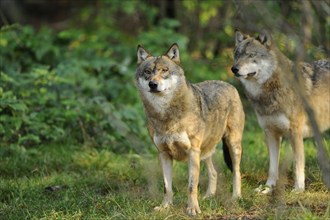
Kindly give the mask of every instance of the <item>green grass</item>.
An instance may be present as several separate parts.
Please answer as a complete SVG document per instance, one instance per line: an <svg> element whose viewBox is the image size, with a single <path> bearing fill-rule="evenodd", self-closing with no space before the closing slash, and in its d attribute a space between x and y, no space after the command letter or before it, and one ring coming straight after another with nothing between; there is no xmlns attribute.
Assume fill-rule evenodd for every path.
<svg viewBox="0 0 330 220"><path fill-rule="evenodd" d="M162 201L162 182L160 169L156 155L116 155L105 149L97 149L68 143L64 144L43 145L26 149L21 147L9 146L0 148L0 219L170 219L190 219L185 213L187 185L187 163L174 162L174 206L168 210L156 212L152 209ZM261 131L258 127L248 126L249 133L245 133L243 144L244 151L242 161L242 192L243 198L237 201L231 201L231 175L224 163L221 150L217 151L214 157L215 164L219 174L217 194L213 199L201 200L207 186L207 175L205 166L201 165L200 190L199 200L202 212L198 219L291 219L330 219L330 194L321 180L321 174L317 164L316 155L316 150L311 140L305 141L306 163L306 192L298 194L292 193L293 180L292 165L293 156L291 148L287 142L283 143L281 149L281 177L280 187L271 195L267 196L257 195L253 189L267 180L268 158ZM326 144L329 150L329 137Z"/></svg>

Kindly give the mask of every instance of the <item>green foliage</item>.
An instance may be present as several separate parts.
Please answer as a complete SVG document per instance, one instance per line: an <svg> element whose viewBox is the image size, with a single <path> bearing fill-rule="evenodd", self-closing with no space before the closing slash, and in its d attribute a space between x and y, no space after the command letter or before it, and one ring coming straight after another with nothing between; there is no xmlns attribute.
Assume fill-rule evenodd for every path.
<svg viewBox="0 0 330 220"><path fill-rule="evenodd" d="M189 1L183 1L183 5L188 11L192 12L196 10L198 7L199 13L199 17L198 19L200 23L203 27L207 26L211 18L216 17L217 13L218 15L218 10L223 4L223 2L219 1L202 1L193 0Z"/></svg>
<svg viewBox="0 0 330 220"><path fill-rule="evenodd" d="M153 54L163 54L165 53L167 48L169 48L172 44L176 42L179 46L180 44L180 49L183 53L182 52L183 55L186 51L187 47L188 39L187 37L179 33L173 32L176 28L180 27L180 23L178 20L170 19L163 19L160 23L160 24L154 27L150 30L147 32L142 32L139 36L137 41L143 45L148 45L148 50L152 51Z"/></svg>
<svg viewBox="0 0 330 220"><path fill-rule="evenodd" d="M18 144L24 146L30 146L45 142L67 140L73 140L99 146L108 147L115 152L140 151L148 149L144 120L141 116L142 108L137 99L133 78L134 70L132 66L131 48L122 45L121 49L126 51L116 58L115 54L120 48L109 47L107 42L116 38L104 31L98 32L98 35L79 29L66 30L56 34L46 27L37 32L28 26L13 25L2 29L0 50L2 62L0 84L0 111L1 115L0 136L2 145Z"/></svg>

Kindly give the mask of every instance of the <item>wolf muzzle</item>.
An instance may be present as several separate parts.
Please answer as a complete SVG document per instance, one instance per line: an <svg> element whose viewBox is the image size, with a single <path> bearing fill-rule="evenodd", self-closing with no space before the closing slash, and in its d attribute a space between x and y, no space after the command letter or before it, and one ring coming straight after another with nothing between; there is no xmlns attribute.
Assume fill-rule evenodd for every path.
<svg viewBox="0 0 330 220"><path fill-rule="evenodd" d="M240 77L243 75L239 74L239 68L235 65L233 66L232 66L231 70L234 74L236 77ZM250 72L252 73L248 73L247 76L248 77L252 77L256 75L256 72Z"/></svg>

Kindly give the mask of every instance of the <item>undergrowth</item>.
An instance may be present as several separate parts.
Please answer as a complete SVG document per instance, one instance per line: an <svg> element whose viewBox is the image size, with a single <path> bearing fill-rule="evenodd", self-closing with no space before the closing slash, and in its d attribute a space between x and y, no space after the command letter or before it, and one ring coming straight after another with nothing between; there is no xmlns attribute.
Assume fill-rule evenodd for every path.
<svg viewBox="0 0 330 220"><path fill-rule="evenodd" d="M185 213L187 198L187 163L174 162L174 205L169 209L158 213L152 209L162 201L162 183L160 167L156 155L152 154L139 155L135 154L117 155L106 149L60 143L50 145L28 148L13 146L6 148L0 148L1 161L0 166L1 177L0 182L0 219L190 219ZM268 196L255 194L254 190L258 185L265 182L267 175L267 152L261 141L260 146L247 144L252 137L248 135L244 143L244 153L242 161L242 198L236 201L231 201L231 172L226 168L221 151L221 144L213 157L219 174L217 192L214 198L203 200L202 195L206 192L207 182L207 171L202 162L199 192L199 199L202 212L196 219L328 219L330 214L330 194L321 180L321 176L316 160L316 151L311 141L306 142L306 192L298 194L291 192L293 184L292 163L293 156L290 148L286 142L281 150L281 182L273 194Z"/></svg>

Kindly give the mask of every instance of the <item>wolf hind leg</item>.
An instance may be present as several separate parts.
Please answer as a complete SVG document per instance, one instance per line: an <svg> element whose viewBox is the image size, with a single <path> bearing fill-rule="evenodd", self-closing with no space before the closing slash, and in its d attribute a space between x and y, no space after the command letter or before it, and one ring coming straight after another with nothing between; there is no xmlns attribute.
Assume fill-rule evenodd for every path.
<svg viewBox="0 0 330 220"><path fill-rule="evenodd" d="M205 159L205 161L207 168L209 180L208 187L207 191L204 197L203 198L205 199L214 196L216 191L217 181L217 173L213 165L212 156L212 155Z"/></svg>
<svg viewBox="0 0 330 220"><path fill-rule="evenodd" d="M233 198L236 198L241 196L241 183L240 164L242 152L241 142L242 136L234 133L228 135L223 138L224 144L228 146L229 151L232 163L233 179Z"/></svg>

